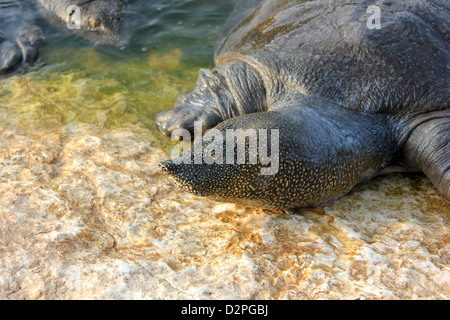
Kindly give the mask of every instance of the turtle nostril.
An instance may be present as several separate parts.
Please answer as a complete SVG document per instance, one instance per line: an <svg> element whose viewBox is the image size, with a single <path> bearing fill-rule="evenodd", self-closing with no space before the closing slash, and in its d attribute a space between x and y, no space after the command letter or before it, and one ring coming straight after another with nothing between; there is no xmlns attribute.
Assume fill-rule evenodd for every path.
<svg viewBox="0 0 450 320"><path fill-rule="evenodd" d="M161 163L159 163L158 167L160 172L164 174L170 174L170 172L167 165L166 166L165 162Z"/></svg>

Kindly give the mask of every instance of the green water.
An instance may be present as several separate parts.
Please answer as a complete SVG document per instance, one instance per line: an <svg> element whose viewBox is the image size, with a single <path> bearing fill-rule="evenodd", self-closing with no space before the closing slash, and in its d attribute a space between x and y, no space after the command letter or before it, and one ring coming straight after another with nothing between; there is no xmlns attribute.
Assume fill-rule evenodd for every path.
<svg viewBox="0 0 450 320"><path fill-rule="evenodd" d="M126 19L128 19L129 43L125 50L98 46L55 29L39 19L38 23L44 31L46 39L45 44L41 47L38 61L26 72L0 80L0 125L36 129L42 128L51 129L74 121L88 123L107 128L121 128L126 127L139 131L149 131L158 138L162 147L171 140L158 133L153 118L159 111L172 108L177 96L182 93L191 91L195 83L199 68L212 68L214 48L221 35L221 28L233 6L232 1L205 0L180 0L160 1L132 1L126 10Z"/></svg>

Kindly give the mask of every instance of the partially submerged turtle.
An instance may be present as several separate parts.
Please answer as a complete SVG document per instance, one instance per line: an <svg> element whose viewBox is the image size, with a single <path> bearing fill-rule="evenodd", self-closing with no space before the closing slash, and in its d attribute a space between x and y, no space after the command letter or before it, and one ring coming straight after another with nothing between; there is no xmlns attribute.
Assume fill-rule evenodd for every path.
<svg viewBox="0 0 450 320"><path fill-rule="evenodd" d="M8 74L31 62L36 59L39 47L43 44L44 37L41 29L35 25L35 11L37 10L52 24L62 30L66 30L91 41L106 45L119 46L125 45L122 36L122 13L124 4L124 0L93 0L89 1L81 0L0 0L0 75Z"/></svg>
<svg viewBox="0 0 450 320"><path fill-rule="evenodd" d="M250 0L241 2L226 29L226 37L221 43L215 57L216 69L201 70L194 92L179 97L176 107L157 116L156 121L161 132L170 135L178 129L194 131L194 121L202 121L204 129L215 128L225 136L227 131L240 129L279 130L278 172L267 175L260 174L264 163L193 163L193 159L200 153L210 152L209 144L203 141L203 151L194 148L189 162L182 158L165 161L161 166L163 171L172 175L177 184L184 190L214 199L273 209L283 209L315 205L344 195L356 185L387 171L422 171L445 196L450 198L450 127L449 90L450 60L449 4L446 0L420 1L351 1ZM375 5L380 9L381 28L368 28L369 5ZM225 158L226 139L223 140L222 152Z"/></svg>

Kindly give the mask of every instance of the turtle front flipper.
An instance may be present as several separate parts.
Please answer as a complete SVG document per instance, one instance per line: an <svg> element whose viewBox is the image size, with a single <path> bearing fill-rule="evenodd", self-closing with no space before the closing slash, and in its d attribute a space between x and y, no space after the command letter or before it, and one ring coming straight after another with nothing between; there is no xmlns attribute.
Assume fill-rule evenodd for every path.
<svg viewBox="0 0 450 320"><path fill-rule="evenodd" d="M408 138L403 147L403 154L405 164L414 169L418 169L424 172L431 181L446 197L450 199L450 109L424 114L416 118L409 126L412 130Z"/></svg>
<svg viewBox="0 0 450 320"><path fill-rule="evenodd" d="M41 29L34 25L31 10L25 2L19 1L4 1L0 0L0 76L9 74L34 61L37 56L39 47L42 45L44 39Z"/></svg>
<svg viewBox="0 0 450 320"><path fill-rule="evenodd" d="M266 110L266 93L263 82L260 76L254 68L243 62L233 62L212 70L204 69L200 70L198 79L193 92L179 96L174 109L162 112L157 115L155 121L160 131L166 135L170 136L176 129L185 129L192 133L194 129L194 122L201 121L204 131L227 119L242 115Z"/></svg>

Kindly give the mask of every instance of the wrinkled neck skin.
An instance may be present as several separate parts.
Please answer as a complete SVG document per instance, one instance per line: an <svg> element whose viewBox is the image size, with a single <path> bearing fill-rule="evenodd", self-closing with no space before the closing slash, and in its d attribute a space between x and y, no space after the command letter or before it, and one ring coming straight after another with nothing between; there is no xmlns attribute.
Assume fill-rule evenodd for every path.
<svg viewBox="0 0 450 320"><path fill-rule="evenodd" d="M176 101L174 109L170 110L164 111L157 115L155 120L160 131L169 136L175 134L177 129L183 129L187 130L192 134L194 131L194 121L202 122L203 126L203 131L214 127L219 123L226 120L243 115L267 110L266 95L264 84L259 74L254 68L247 64L239 61L231 61L231 62L220 66L211 70L207 69L201 69L194 89L191 93L180 95Z"/></svg>
<svg viewBox="0 0 450 320"><path fill-rule="evenodd" d="M258 72L252 67L246 63L238 61L233 61L212 70L206 69L201 69L199 73L198 80L192 93L180 96L176 105L186 104L190 104L195 108L203 108L202 112L207 113L213 110L217 116L219 122L246 114L265 111L267 110L266 97L266 91L262 80ZM206 129L213 127L216 123L207 126Z"/></svg>
<svg viewBox="0 0 450 320"><path fill-rule="evenodd" d="M263 81L259 73L252 67L246 63L238 61L235 62L227 64L220 68L223 79L226 83L221 82L224 88L228 88L227 97L230 101L229 107L220 108L223 120L246 114L265 111L267 110L266 91Z"/></svg>

